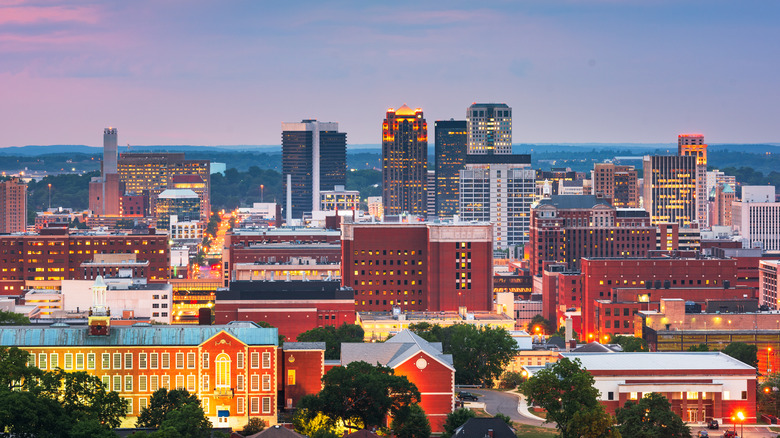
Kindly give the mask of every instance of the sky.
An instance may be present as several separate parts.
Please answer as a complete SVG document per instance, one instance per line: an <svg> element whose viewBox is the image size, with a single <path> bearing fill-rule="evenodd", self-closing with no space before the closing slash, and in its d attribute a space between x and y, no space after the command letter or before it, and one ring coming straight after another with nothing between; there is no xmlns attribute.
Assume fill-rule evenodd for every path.
<svg viewBox="0 0 780 438"><path fill-rule="evenodd" d="M0 147L57 144L102 145L103 127L117 127L120 145L279 145L282 123L308 118L338 122L350 145L381 143L381 123L388 108L404 105L423 108L433 142L434 120L465 119L466 108L473 102L505 102L513 108L513 143L675 143L678 132L703 133L708 143L780 142L778 111L780 91L780 1L597 0L473 1L252 1L144 0L121 1L0 0Z"/></svg>

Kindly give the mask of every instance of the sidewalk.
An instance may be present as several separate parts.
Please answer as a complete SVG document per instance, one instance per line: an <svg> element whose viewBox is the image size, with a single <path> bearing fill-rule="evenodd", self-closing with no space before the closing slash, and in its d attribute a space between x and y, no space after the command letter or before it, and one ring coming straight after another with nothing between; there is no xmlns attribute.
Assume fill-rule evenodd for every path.
<svg viewBox="0 0 780 438"><path fill-rule="evenodd" d="M540 421L540 423L544 423L547 421L543 418L539 417L534 414L530 412L528 404L526 399L524 395L515 390L511 391L506 391L508 392L517 395L518 399L518 405L517 410L520 415L530 420Z"/></svg>

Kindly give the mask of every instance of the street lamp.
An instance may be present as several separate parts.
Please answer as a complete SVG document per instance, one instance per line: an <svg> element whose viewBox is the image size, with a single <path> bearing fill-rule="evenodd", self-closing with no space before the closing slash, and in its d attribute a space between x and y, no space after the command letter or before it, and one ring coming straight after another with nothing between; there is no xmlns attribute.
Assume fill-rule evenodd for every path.
<svg viewBox="0 0 780 438"><path fill-rule="evenodd" d="M745 417L743 412L742 411L738 411L740 412L737 412L737 417L739 420L741 424L741 428L740 435L744 437L744 425Z"/></svg>
<svg viewBox="0 0 780 438"><path fill-rule="evenodd" d="M261 203L265 202L264 201L264 184L262 184L260 185L261 191Z"/></svg>
<svg viewBox="0 0 780 438"><path fill-rule="evenodd" d="M50 182L48 185L48 207L50 210L51 206L51 193L52 185Z"/></svg>

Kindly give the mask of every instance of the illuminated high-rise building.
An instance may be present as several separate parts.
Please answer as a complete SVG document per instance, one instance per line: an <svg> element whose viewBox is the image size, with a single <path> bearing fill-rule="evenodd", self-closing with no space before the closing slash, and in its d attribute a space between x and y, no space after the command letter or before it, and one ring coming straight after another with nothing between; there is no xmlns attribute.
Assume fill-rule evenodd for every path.
<svg viewBox="0 0 780 438"><path fill-rule="evenodd" d="M0 182L0 233L14 233L26 231L27 213L27 203L26 199L27 193L27 185L17 178L14 178L6 181Z"/></svg>
<svg viewBox="0 0 780 438"><path fill-rule="evenodd" d="M445 121L435 121L435 158L436 190L435 194L436 200L436 214L440 217L448 217L458 214L459 200L459 173L464 167L464 160L467 149L467 122L463 120L451 120Z"/></svg>
<svg viewBox="0 0 780 438"><path fill-rule="evenodd" d="M695 199L696 209L696 219L701 227L708 227L708 221L707 206L708 202L707 181L707 144L704 143L704 136L701 134L680 134L678 137L678 155L692 156L696 157L696 171L695 175L696 185Z"/></svg>
<svg viewBox="0 0 780 438"><path fill-rule="evenodd" d="M645 156L643 160L643 170L644 176L643 197L644 209L650 212L652 224L665 223L677 223L682 227L689 227L697 219L696 198L696 157L689 155L672 155L670 156Z"/></svg>
<svg viewBox="0 0 780 438"><path fill-rule="evenodd" d="M424 118L422 109L411 109L406 104L396 110L392 108L388 109L383 124L383 140L382 144L383 154L383 201L385 215L399 215L405 212L416 215L425 216L427 211L427 199L426 195L427 177L427 124Z"/></svg>
<svg viewBox="0 0 780 438"><path fill-rule="evenodd" d="M322 122L312 119L307 119L297 123L282 123L282 162L284 189L287 193L287 175L291 176L291 188L292 218L300 219L302 214L320 210L320 192L334 190L336 186L346 186L346 133L338 132L338 122Z"/></svg>
<svg viewBox="0 0 780 438"><path fill-rule="evenodd" d="M501 103L474 103L467 110L468 136L468 154L482 155L507 154L512 154L512 110L508 105Z"/></svg>

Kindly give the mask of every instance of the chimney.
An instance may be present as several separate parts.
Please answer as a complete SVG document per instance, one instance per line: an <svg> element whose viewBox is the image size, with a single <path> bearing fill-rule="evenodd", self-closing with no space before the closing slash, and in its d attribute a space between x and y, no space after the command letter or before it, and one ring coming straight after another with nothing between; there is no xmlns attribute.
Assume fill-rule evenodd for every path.
<svg viewBox="0 0 780 438"><path fill-rule="evenodd" d="M488 429L487 434L489 438L493 438L494 437L494 433L493 429Z"/></svg>

